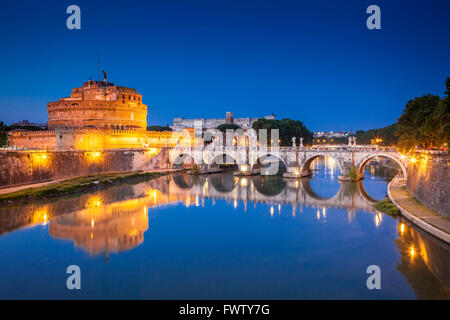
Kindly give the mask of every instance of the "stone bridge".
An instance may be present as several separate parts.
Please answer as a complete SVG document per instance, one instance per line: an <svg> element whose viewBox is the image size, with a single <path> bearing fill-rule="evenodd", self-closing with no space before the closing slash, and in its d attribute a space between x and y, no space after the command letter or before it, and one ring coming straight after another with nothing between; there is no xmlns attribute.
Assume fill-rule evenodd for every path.
<svg viewBox="0 0 450 320"><path fill-rule="evenodd" d="M344 209L353 213L357 210L361 210L369 212L377 212L373 206L376 201L367 194L361 181L355 184L339 183L339 188L333 196L325 197L318 195L313 189L310 184L310 179L295 180L289 179L281 179L273 177L236 177L230 174L218 174L195 176L184 174L173 174L171 178L167 192L173 195L183 196L190 195L190 199L222 199L233 202L237 205L236 201L243 202L245 206L249 203L264 203L274 206L274 211L277 207L288 205L293 208L312 207L321 210L325 208L337 208ZM158 186L153 186L151 181L148 183L156 189ZM270 184L270 188L265 187Z"/></svg>
<svg viewBox="0 0 450 320"><path fill-rule="evenodd" d="M339 167L343 176L347 176L351 167L355 167L359 175L363 174L364 166L372 159L376 157L385 157L390 159L397 163L404 177L407 177L407 172L409 163L405 156L400 153L394 148L385 148L377 146L357 145L346 146L338 145L333 146L293 147L257 147L235 146L219 146L195 148L175 147L170 152L170 164L174 167L183 163L194 163L198 165L204 170L209 171L221 164L237 164L242 172L246 172L250 173L262 165L281 161L285 167L287 172L294 173L299 176L306 176L310 175L310 167L312 162L319 157L329 157L334 159ZM268 174L274 174L278 173L278 166L276 170Z"/></svg>

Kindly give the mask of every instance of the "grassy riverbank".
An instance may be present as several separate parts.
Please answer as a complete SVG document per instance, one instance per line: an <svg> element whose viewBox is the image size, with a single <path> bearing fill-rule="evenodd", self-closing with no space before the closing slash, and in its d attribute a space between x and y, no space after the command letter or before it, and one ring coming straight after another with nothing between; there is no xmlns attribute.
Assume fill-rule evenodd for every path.
<svg viewBox="0 0 450 320"><path fill-rule="evenodd" d="M374 205L375 208L380 211L393 216L401 214L398 208L387 198L385 198Z"/></svg>
<svg viewBox="0 0 450 320"><path fill-rule="evenodd" d="M70 195L82 192L90 191L102 186L114 185L128 182L140 182L161 176L170 173L163 171L161 172L137 172L115 173L92 175L70 179L40 187L33 188L33 187L10 193L2 194L0 196L0 207L4 206L8 206L40 200L44 199Z"/></svg>

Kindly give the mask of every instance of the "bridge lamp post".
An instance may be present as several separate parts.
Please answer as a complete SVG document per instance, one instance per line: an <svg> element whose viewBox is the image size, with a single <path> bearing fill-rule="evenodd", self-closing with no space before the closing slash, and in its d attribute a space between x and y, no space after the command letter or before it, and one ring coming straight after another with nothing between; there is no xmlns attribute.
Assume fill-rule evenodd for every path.
<svg viewBox="0 0 450 320"><path fill-rule="evenodd" d="M243 172L247 172L248 170L248 166L247 164L244 164L240 165L240 171Z"/></svg>

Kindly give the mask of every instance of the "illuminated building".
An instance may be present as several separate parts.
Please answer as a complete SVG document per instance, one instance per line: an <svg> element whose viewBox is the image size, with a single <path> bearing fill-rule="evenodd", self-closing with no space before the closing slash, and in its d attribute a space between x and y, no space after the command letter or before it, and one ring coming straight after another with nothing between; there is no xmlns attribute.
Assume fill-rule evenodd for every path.
<svg viewBox="0 0 450 320"><path fill-rule="evenodd" d="M73 88L70 96L47 104L48 118L48 130L38 131L17 130L8 134L10 146L21 149L72 150L134 149L141 149L151 147L175 146L184 136L180 133L174 134L170 131L160 132L147 131L147 107L142 100L142 95L135 89L116 85L107 81L106 74L103 81L96 81L90 80L77 88Z"/></svg>

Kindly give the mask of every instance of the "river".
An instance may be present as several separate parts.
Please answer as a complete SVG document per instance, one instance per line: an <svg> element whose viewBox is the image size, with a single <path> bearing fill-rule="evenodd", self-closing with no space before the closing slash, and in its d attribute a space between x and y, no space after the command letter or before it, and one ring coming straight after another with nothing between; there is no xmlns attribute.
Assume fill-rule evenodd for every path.
<svg viewBox="0 0 450 320"><path fill-rule="evenodd" d="M0 298L71 299L123 298L128 299L450 299L450 247L401 218L388 216L372 208L374 201L385 197L388 182L394 172L376 164L366 165L363 183L341 183L337 180L339 169L331 158L320 158L313 163L314 175L310 179L294 180L265 176L235 177L230 173L195 176L175 174L136 184L125 184L90 193L0 210ZM366 283L368 276L366 270L369 265L378 265L381 271L381 290L368 290ZM67 290L68 265L78 265L81 271L81 290Z"/></svg>

